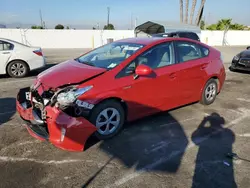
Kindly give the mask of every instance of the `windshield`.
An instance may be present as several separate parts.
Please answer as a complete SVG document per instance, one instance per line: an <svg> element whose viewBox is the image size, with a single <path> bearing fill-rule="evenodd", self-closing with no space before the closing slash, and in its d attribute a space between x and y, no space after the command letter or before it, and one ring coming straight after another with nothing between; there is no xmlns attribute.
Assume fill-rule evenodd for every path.
<svg viewBox="0 0 250 188"><path fill-rule="evenodd" d="M112 69L118 65L126 59L135 53L135 52L144 47L144 45L140 44L121 42L113 42L96 49L76 59L76 61L93 66L108 69Z"/></svg>

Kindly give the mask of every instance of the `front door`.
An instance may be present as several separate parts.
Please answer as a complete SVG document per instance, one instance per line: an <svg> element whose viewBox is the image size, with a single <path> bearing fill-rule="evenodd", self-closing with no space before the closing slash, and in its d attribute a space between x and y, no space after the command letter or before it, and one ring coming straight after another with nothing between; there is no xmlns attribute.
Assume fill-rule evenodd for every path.
<svg viewBox="0 0 250 188"><path fill-rule="evenodd" d="M122 94L122 99L124 99L129 106L128 115L129 119L133 119L134 116L138 117L142 117L146 115L165 110L175 107L177 103L176 98L178 91L178 75L179 73L175 66L175 60L173 42L169 42L167 43L163 43L154 47L140 55L133 61L121 72L116 80L122 88L119 89L123 91ZM139 64L145 64L153 69L153 74L148 76L141 76L134 80L134 73L132 73Z"/></svg>

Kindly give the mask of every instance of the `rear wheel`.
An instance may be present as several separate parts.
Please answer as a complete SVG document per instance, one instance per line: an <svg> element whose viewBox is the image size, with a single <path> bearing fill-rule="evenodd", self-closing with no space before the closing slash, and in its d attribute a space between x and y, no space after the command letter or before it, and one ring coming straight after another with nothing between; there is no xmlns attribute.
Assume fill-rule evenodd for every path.
<svg viewBox="0 0 250 188"><path fill-rule="evenodd" d="M214 79L210 79L206 84L203 90L201 102L204 105L208 105L212 104L215 100L218 92L218 85L216 80Z"/></svg>
<svg viewBox="0 0 250 188"><path fill-rule="evenodd" d="M17 61L19 60L16 61L12 61L12 62L8 64L7 68L7 72L9 76L16 78L20 78L24 77L28 74L29 70L29 68L25 62L21 61Z"/></svg>
<svg viewBox="0 0 250 188"><path fill-rule="evenodd" d="M90 122L96 126L97 130L95 134L98 139L103 140L110 138L116 135L122 128L124 124L125 120L125 113L123 108L121 104L118 102L111 100L109 100L99 104L98 106L94 108L90 116Z"/></svg>

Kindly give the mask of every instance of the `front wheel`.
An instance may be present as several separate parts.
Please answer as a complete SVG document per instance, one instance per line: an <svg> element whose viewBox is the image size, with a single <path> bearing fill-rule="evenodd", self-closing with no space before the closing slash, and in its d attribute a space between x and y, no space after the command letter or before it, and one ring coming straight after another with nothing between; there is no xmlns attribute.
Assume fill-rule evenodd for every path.
<svg viewBox="0 0 250 188"><path fill-rule="evenodd" d="M116 135L122 128L124 124L125 120L125 113L123 108L121 104L118 102L111 100L110 100L99 104L99 105L94 108L90 116L90 122L93 124L97 127L97 131L95 133L96 137L101 140L104 140L112 137Z"/></svg>
<svg viewBox="0 0 250 188"><path fill-rule="evenodd" d="M215 100L218 92L218 85L216 80L214 79L210 79L206 84L203 90L201 102L204 105L208 105L212 104Z"/></svg>

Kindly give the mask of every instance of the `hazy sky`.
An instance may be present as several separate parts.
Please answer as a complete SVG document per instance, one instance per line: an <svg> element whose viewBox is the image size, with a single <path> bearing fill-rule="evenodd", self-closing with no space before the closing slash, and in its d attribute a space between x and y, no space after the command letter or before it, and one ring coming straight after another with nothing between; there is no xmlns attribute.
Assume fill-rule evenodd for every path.
<svg viewBox="0 0 250 188"><path fill-rule="evenodd" d="M52 27L56 24L60 23L64 25L68 25L72 26L79 25L90 27L95 26L98 22L102 28L107 21L107 7L110 6L110 22L114 24L117 28L126 29L131 27L131 15L133 15L133 20L137 18L137 23L139 24L149 20L168 21L179 21L179 0L98 0L44 0L40 1L30 0L0 0L0 23L9 24L13 23L30 24L40 24L39 9L42 9L43 19L48 27ZM238 22L246 25L250 25L250 0L207 0L206 2L204 15L208 22L212 23L221 18L232 18L234 22ZM196 13L200 4L200 0L197 0ZM190 0L190 7L191 9L192 0ZM185 0L184 1L184 7L185 5Z"/></svg>

